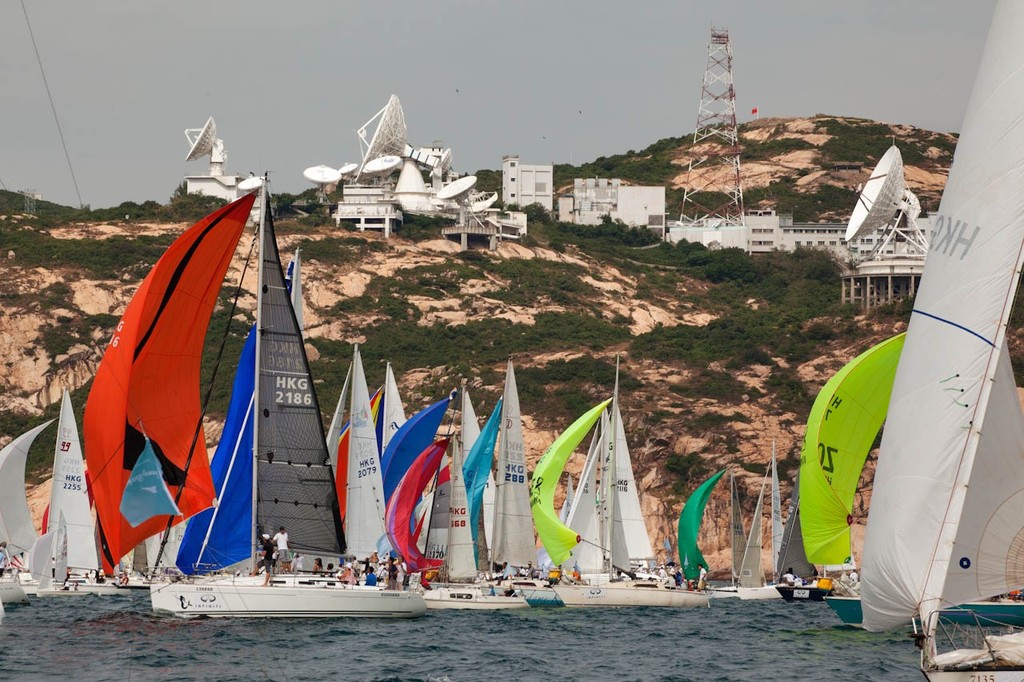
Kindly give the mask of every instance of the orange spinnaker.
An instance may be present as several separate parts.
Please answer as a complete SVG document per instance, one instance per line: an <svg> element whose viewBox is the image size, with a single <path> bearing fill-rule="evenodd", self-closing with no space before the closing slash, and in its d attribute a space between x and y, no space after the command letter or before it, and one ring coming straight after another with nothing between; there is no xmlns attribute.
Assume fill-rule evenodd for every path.
<svg viewBox="0 0 1024 682"><path fill-rule="evenodd" d="M158 260L128 305L101 361L84 411L85 454L92 480L105 571L110 573L123 556L142 540L165 529L171 517L157 515L133 529L120 514L121 498L132 469L149 437L162 467L164 479L172 495L177 497L182 516L173 518L176 523L211 506L215 495L200 417L200 363L208 324L228 267L255 200L252 193L212 213L184 232ZM190 449L195 453L186 473Z"/></svg>

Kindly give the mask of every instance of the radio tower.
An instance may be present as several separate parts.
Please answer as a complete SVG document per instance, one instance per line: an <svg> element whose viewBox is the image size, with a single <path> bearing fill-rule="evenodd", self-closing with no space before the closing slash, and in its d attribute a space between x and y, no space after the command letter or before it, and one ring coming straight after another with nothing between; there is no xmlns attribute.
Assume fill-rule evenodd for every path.
<svg viewBox="0 0 1024 682"><path fill-rule="evenodd" d="M708 59L703 81L701 99L693 141L693 147L683 201L680 223L714 227L743 225L743 200L740 179L740 151L737 128L735 98L732 69L732 51L728 31L712 28L708 51Z"/></svg>

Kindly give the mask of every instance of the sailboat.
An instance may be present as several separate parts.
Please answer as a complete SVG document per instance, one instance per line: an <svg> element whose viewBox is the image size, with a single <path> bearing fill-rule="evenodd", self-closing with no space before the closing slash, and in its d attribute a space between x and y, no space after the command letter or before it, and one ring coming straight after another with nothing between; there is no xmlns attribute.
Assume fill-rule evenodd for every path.
<svg viewBox="0 0 1024 682"><path fill-rule="evenodd" d="M296 316L285 285L264 183L261 190L260 243L254 371L252 448L249 452L236 452L235 459L249 462L250 478L227 477L233 491L222 489L219 497L250 494L250 513L243 527L248 527L249 556L253 556L258 534L285 525L289 532L289 547L309 555L336 556L340 553L342 538L334 477L320 420L319 409ZM344 616L409 617L422 615L426 608L418 594L343 586L333 579L294 575L274 576L265 588L262 576L224 576L150 586L153 611L184 617L203 615L214 617L307 617ZM216 213L247 215L254 198L250 194ZM217 508L213 510L211 529L216 522Z"/></svg>
<svg viewBox="0 0 1024 682"><path fill-rule="evenodd" d="M25 470L28 453L37 436L55 420L51 419L18 436L0 450L0 540L7 543L6 549L9 557L29 554L38 537L27 504L25 481ZM10 571L0 578L0 602L11 603L28 603L26 589L22 585L16 572Z"/></svg>
<svg viewBox="0 0 1024 682"><path fill-rule="evenodd" d="M599 539L603 562L602 576L593 578L589 584L555 584L551 588L567 607L642 606L677 607L708 606L708 595L677 589L658 580L622 580L617 576L631 573L629 546L626 539L630 509L616 511L620 493L635 489L635 485L622 490L621 481L632 477L631 464L629 474L620 466L617 451L625 445L618 402L618 373L612 398L596 406L576 420L549 448L538 463L531 485L531 504L538 533L554 565L563 565L583 539L580 533L561 521L554 510L553 495L568 457L607 410L606 426L597 451L601 453L602 467L600 482ZM649 552L649 541L643 528L644 540L647 546L642 552Z"/></svg>
<svg viewBox="0 0 1024 682"><path fill-rule="evenodd" d="M1002 0L998 1L945 190L935 217L931 242L896 376L880 449L864 549L861 594L864 627L872 632L902 627L913 619L921 650L921 668L928 680L1018 680L1024 671L1024 634L985 634L969 648L948 636L938 617L942 610L1024 587L1021 541L1024 535L1024 421L1009 353L1007 329L1024 262L1024 47L1024 4Z"/></svg>
<svg viewBox="0 0 1024 682"><path fill-rule="evenodd" d="M431 584L424 596L428 609L455 610L501 610L526 608L530 605L522 595L510 594L497 590L491 585L478 583L473 536L465 480L463 452L466 446L456 438L452 442L450 464L450 490L447 531L445 535L446 547L438 581ZM479 430L468 392L464 386L462 390L462 432L464 439L474 444L479 436Z"/></svg>
<svg viewBox="0 0 1024 682"><path fill-rule="evenodd" d="M817 575L817 568L809 561L805 550L802 530L799 473L798 473L790 502L790 506L775 567L777 580L775 588L787 602L800 601L823 601L831 592L831 583L829 579L819 580L815 579L805 584L786 584L783 578L789 573L805 581Z"/></svg>
<svg viewBox="0 0 1024 682"><path fill-rule="evenodd" d="M770 477L777 481L774 445L770 469L765 476L755 508L749 533L745 535L741 518L735 515L739 502L734 480L732 482L732 507L734 516L732 524L733 568L734 594L743 600L754 600L777 599L782 597L773 584L766 584L762 564L763 540L763 504ZM723 596L716 594L722 590L715 590L713 596ZM771 554L774 559L774 546Z"/></svg>

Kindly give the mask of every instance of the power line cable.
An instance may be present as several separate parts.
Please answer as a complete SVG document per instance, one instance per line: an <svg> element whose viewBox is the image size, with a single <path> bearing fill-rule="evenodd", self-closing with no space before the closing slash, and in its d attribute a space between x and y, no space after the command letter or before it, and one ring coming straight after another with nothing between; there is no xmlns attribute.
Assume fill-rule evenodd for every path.
<svg viewBox="0 0 1024 682"><path fill-rule="evenodd" d="M71 177L76 193L80 207L84 206L63 134L51 92L47 81L38 49L31 26L25 5L24 0L21 0L21 5L26 21L29 33L40 70L51 108Z"/></svg>

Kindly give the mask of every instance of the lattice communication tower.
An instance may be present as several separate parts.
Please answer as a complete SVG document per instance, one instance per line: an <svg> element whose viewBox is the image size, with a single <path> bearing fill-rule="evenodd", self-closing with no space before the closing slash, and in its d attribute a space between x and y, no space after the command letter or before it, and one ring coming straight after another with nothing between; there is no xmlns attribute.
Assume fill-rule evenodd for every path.
<svg viewBox="0 0 1024 682"><path fill-rule="evenodd" d="M708 51L708 59L703 81L701 99L693 141L693 153L689 165L680 222L710 226L743 225L743 199L740 178L740 149L737 129L735 95L732 68L732 51L728 31L712 28Z"/></svg>

